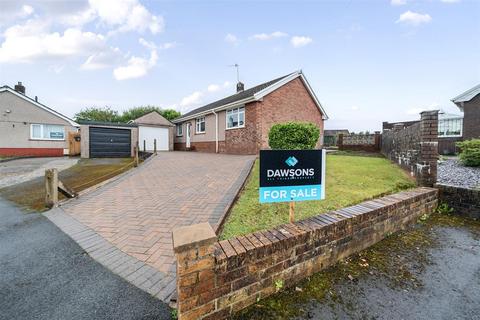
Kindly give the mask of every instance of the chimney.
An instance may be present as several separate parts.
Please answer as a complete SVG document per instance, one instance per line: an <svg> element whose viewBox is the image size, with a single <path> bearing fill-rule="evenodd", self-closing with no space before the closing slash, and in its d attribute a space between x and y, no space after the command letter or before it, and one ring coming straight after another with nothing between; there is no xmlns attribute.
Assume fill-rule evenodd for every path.
<svg viewBox="0 0 480 320"><path fill-rule="evenodd" d="M244 91L244 85L243 83L239 81L237 84L237 93L243 91Z"/></svg>
<svg viewBox="0 0 480 320"><path fill-rule="evenodd" d="M35 96L35 101L38 102L38 96Z"/></svg>
<svg viewBox="0 0 480 320"><path fill-rule="evenodd" d="M25 95L25 86L22 85L22 82L18 82L18 84L14 86L14 90Z"/></svg>

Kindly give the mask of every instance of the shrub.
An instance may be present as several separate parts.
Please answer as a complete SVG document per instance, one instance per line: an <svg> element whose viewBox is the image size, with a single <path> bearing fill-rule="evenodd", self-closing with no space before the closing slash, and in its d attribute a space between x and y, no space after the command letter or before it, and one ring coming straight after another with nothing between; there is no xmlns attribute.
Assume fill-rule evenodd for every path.
<svg viewBox="0 0 480 320"><path fill-rule="evenodd" d="M466 141L458 142L457 145L461 150L460 155L460 159L465 166L480 166L480 139L472 139Z"/></svg>
<svg viewBox="0 0 480 320"><path fill-rule="evenodd" d="M269 132L269 146L273 149L293 150L298 149L302 150L309 149L314 149L320 136L320 129L311 123L288 122L288 123L277 124L273 125Z"/></svg>

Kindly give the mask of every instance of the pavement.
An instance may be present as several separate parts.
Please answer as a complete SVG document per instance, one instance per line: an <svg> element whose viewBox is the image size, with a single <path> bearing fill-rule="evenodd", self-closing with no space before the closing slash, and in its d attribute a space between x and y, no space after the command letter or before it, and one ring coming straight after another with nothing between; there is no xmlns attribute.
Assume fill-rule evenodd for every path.
<svg viewBox="0 0 480 320"><path fill-rule="evenodd" d="M70 201L45 215L75 240L93 257L109 269L126 279L131 283L164 301L170 301L175 291L175 275L176 271L171 232L178 227L205 222L209 222L214 229L218 228L246 179L255 160L255 156L247 156L189 152L165 152L151 158L138 168L130 171L120 178L92 192Z"/></svg>
<svg viewBox="0 0 480 320"><path fill-rule="evenodd" d="M46 169L57 168L59 171L64 170L76 164L79 160L79 158L60 157L44 157L40 158L29 158L19 159L3 162L0 163L0 188L2 188L27 181L39 177L44 176Z"/></svg>
<svg viewBox="0 0 480 320"><path fill-rule="evenodd" d="M115 275L87 255L83 249L41 214L33 213L26 214L12 204L0 199L0 319L44 319L49 320L62 319L170 319L171 312L167 305Z"/></svg>
<svg viewBox="0 0 480 320"><path fill-rule="evenodd" d="M299 283L293 288L261 301L244 312L239 314L234 319L244 320L291 319L383 319L387 320L480 319L480 222L463 217L438 215L416 225L404 232L390 236L377 244Z"/></svg>

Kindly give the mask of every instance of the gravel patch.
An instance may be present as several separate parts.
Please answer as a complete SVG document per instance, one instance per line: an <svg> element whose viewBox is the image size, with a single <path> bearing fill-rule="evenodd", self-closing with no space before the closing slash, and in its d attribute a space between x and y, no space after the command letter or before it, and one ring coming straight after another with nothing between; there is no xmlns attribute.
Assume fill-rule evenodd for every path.
<svg viewBox="0 0 480 320"><path fill-rule="evenodd" d="M438 183L443 184L458 186L468 188L480 188L480 167L467 167L462 165L459 160L455 159L448 159L443 161L439 162L438 169L438 175L437 179Z"/></svg>

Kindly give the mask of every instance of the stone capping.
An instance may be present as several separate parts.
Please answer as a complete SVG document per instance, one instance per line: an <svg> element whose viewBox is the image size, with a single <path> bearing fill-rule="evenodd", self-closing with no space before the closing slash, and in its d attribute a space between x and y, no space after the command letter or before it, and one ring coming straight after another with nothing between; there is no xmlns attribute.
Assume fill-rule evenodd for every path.
<svg viewBox="0 0 480 320"><path fill-rule="evenodd" d="M354 253L364 249L383 239L387 234L403 229L423 214L433 212L437 204L438 190L430 188L418 188L363 202L359 204L312 217L290 224L285 224L269 230L255 232L223 241L202 240L195 246L181 246L176 249L177 269L178 316L180 320L189 319L226 319L236 312L276 292L275 280L282 279L287 287L321 270ZM182 229L187 233L191 229Z"/></svg>
<svg viewBox="0 0 480 320"><path fill-rule="evenodd" d="M176 253L195 248L198 246L204 246L209 245L213 243L218 239L213 229L209 223L201 223L194 225L181 227L176 229L172 232L174 252Z"/></svg>

